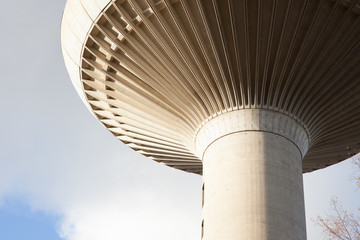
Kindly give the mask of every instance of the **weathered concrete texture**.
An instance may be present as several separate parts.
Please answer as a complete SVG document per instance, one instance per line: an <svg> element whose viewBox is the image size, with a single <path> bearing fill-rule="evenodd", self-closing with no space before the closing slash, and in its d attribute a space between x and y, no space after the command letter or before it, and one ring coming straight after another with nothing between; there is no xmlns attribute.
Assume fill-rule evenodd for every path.
<svg viewBox="0 0 360 240"><path fill-rule="evenodd" d="M217 240L221 239L232 240L290 240L306 240L306 235L302 172L301 153L295 144L282 136L270 132L252 131L244 131L226 135L211 143L204 153L203 164L204 198L203 213L204 227L203 231L205 240Z"/></svg>

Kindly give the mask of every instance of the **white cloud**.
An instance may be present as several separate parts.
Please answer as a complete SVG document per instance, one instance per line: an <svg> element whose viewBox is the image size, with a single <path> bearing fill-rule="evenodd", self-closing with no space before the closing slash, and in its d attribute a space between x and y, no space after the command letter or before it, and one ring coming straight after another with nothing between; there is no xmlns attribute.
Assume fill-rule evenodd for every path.
<svg viewBox="0 0 360 240"><path fill-rule="evenodd" d="M43 151L33 156L26 154L15 154L19 158L9 161L2 159L0 165L7 165L7 174L0 174L2 185L0 189L0 197L19 196L35 211L41 211L61 216L58 229L59 235L66 240L129 239L133 240L142 239L180 239L198 239L200 234L201 208L200 192L201 186L200 177L175 170L152 162L129 149L107 133L105 129L101 127L94 129L95 134L89 134L83 141L71 146L71 141L66 142L66 138L61 137L62 145L58 141L47 143ZM56 146L60 146L64 151L53 154ZM82 135L72 137L81 140Z"/></svg>

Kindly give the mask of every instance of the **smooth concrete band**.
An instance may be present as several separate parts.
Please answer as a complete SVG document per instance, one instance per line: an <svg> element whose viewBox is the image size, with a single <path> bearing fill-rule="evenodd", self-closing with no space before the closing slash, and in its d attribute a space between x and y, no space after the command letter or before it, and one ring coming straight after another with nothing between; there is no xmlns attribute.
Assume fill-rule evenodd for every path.
<svg viewBox="0 0 360 240"><path fill-rule="evenodd" d="M305 216L302 175L302 155L306 149L307 138L305 130L294 120L284 115L264 110L257 110L253 112L248 111L237 113L236 119L231 115L211 120L200 131L198 135L204 134L205 128L208 133L215 132L208 145L204 147L203 160L204 203L203 208L203 239L208 240L224 239L229 240L306 240ZM243 119L245 123L237 122L240 116L246 116L252 119L259 119L257 123L248 119ZM219 131L220 122L224 129ZM243 128L247 131L237 131ZM230 129L236 129L233 133ZM260 118L266 116L264 120ZM211 126L215 128L211 130Z"/></svg>
<svg viewBox="0 0 360 240"><path fill-rule="evenodd" d="M206 122L196 133L194 139L194 143L197 155L202 159L204 152L210 143L221 137L235 132L250 131L257 131L268 132L280 135L287 138L291 141L298 147L302 154L302 158L306 154L309 144L308 134L305 128L297 121L289 116L282 113L270 110L260 109L242 109L224 113Z"/></svg>

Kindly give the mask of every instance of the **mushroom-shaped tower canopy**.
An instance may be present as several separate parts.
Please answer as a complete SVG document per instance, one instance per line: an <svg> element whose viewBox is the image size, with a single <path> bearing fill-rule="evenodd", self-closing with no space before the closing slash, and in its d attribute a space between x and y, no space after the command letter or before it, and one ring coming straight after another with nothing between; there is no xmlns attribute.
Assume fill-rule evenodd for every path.
<svg viewBox="0 0 360 240"><path fill-rule="evenodd" d="M195 173L202 174L202 149L207 143L201 143L210 124L219 124L221 118L238 119L230 127L238 131L245 131L250 127L239 120L252 119L252 129L263 130L285 135L298 146L303 156L303 172L308 172L325 167L346 159L349 153L355 152L360 146L360 6L355 0L324 0L320 1L292 0L262 1L214 0L68 0L62 20L62 48L66 65L72 80L84 102L103 125L119 139L138 152L168 166ZM266 126L267 119L275 119L279 126ZM259 122L254 121L254 112L265 117ZM229 126L225 124L223 132L214 134L225 134Z"/></svg>

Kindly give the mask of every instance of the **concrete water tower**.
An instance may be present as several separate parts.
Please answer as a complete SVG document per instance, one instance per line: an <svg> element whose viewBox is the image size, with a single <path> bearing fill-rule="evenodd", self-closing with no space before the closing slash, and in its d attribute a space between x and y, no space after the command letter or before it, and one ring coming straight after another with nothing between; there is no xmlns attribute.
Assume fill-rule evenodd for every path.
<svg viewBox="0 0 360 240"><path fill-rule="evenodd" d="M71 78L83 101L100 122L120 140L138 152L158 162L184 171L203 175L203 240L236 240L240 239L261 240L305 240L306 234L302 174L322 168L346 159L348 153L360 145L360 7L356 0L273 0L269 1L255 0L67 0L61 27L63 56Z"/></svg>

